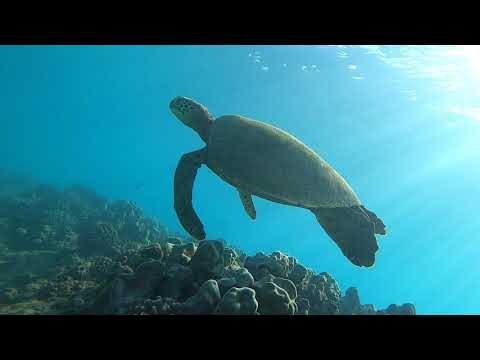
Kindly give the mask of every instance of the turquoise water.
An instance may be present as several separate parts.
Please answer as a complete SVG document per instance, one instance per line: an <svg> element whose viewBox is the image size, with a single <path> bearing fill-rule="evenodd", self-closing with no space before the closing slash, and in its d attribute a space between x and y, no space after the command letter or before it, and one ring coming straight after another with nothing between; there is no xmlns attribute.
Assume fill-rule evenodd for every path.
<svg viewBox="0 0 480 360"><path fill-rule="evenodd" d="M250 254L279 250L295 257L303 264L317 271L331 272L343 290L350 286L358 287L362 302L385 308L392 303L414 302L419 314L480 314L478 219L480 169L480 97L478 91L480 76L480 51L478 47L436 46L44 46L0 46L0 167L60 186L78 183L89 185L109 197L133 200L172 231L184 234L173 208L173 175L180 156L204 146L197 134L177 120L169 111L168 104L177 95L189 96L206 105L214 116L238 114L261 120L286 130L307 144L332 165L344 176L368 208L377 213L387 225L388 236L379 238L380 249L374 268L358 268L351 264L319 226L311 212L254 198L258 217L254 222L246 215L235 189L223 182L205 167L200 170L194 189L194 205L205 226L208 239L223 238Z"/></svg>

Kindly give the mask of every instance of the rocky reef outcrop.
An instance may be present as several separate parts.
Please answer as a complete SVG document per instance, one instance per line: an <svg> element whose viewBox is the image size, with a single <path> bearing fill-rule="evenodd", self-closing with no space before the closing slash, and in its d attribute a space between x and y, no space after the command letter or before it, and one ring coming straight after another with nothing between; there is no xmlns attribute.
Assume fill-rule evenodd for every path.
<svg viewBox="0 0 480 360"><path fill-rule="evenodd" d="M345 295L341 298L340 307L340 314L349 315L416 315L416 310L414 305L410 303L406 303L402 305L392 304L386 309L380 310L376 310L374 305L370 304L361 304L358 289L354 287L351 287L346 290Z"/></svg>
<svg viewBox="0 0 480 360"><path fill-rule="evenodd" d="M386 310L375 310L373 305L362 305L356 288L349 288L343 295L337 282L328 272L317 273L299 263L297 259L278 251L268 254L259 252L251 257L222 239L198 241L169 233L162 225L146 216L138 206L128 201L108 201L87 187L75 185L61 191L50 186L41 185L9 197L0 198L0 314L60 314L215 315L415 315L414 304L390 305Z"/></svg>

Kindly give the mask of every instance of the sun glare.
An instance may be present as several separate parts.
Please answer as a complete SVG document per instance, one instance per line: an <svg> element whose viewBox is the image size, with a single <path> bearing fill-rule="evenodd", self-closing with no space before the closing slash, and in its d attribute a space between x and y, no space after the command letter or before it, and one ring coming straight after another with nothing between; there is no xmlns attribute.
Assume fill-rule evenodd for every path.
<svg viewBox="0 0 480 360"><path fill-rule="evenodd" d="M474 77L480 78L480 45L459 45L458 47L460 51L461 56L465 58L470 71L476 76Z"/></svg>

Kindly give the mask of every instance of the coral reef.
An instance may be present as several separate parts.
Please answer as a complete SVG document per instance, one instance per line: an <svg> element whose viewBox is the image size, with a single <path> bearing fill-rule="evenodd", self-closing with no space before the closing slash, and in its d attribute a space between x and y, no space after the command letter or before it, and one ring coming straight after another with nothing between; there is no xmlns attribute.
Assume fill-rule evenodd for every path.
<svg viewBox="0 0 480 360"><path fill-rule="evenodd" d="M277 251L268 256L261 252L257 253L254 257L246 257L244 267L248 269L255 279L260 279L265 275L269 274L281 277L286 277L294 268L296 263L296 259L283 254Z"/></svg>
<svg viewBox="0 0 480 360"><path fill-rule="evenodd" d="M296 315L309 315L310 307L310 303L308 299L303 298L299 298L296 302L297 304L297 310Z"/></svg>
<svg viewBox="0 0 480 360"><path fill-rule="evenodd" d="M215 314L226 315L253 315L257 313L258 306L258 302L256 298L256 294L254 290L248 287L244 287L240 288L232 287L222 298L215 310Z"/></svg>
<svg viewBox="0 0 480 360"><path fill-rule="evenodd" d="M223 239L199 241L176 234L170 234L157 222L147 217L139 207L131 202L121 200L111 203L86 186L74 185L61 191L50 186L40 185L0 199L0 314L105 314L172 315L331 315L338 314L361 315L415 315L414 304L391 305L385 310L377 310L370 304L362 305L356 288L348 288L343 296L335 279L328 273L316 273L299 263L297 259L277 251L269 255L259 252L253 256L249 256Z"/></svg>
<svg viewBox="0 0 480 360"><path fill-rule="evenodd" d="M346 315L416 315L416 310L414 305L410 303L407 303L400 306L396 304L392 304L383 310L375 310L374 305L370 304L361 304L359 296L358 291L355 287L351 287L346 290L345 295L341 298L340 309L340 313Z"/></svg>
<svg viewBox="0 0 480 360"><path fill-rule="evenodd" d="M225 248L222 242L215 240L206 241L202 241L192 258L190 265L195 276L200 281L204 281L210 279L214 279L218 278L224 267L224 254Z"/></svg>
<svg viewBox="0 0 480 360"><path fill-rule="evenodd" d="M196 294L188 298L185 302L180 305L179 312L182 314L211 314L215 309L216 305L220 302L221 298L219 288L217 282L212 279L204 282L196 293Z"/></svg>
<svg viewBox="0 0 480 360"><path fill-rule="evenodd" d="M254 283L254 287L259 305L258 312L262 315L294 315L297 310L297 306L287 290L278 285L277 285L275 276L271 275L266 275L260 280Z"/></svg>

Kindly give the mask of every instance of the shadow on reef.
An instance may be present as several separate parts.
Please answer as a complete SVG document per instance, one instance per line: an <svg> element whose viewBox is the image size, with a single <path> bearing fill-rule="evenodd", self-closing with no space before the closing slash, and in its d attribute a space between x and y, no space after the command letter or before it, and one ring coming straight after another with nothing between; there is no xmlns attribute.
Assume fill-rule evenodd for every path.
<svg viewBox="0 0 480 360"><path fill-rule="evenodd" d="M253 256L248 256L240 250L230 246L223 240L205 240L200 242L169 234L164 227L144 215L142 210L133 203L125 201L109 202L85 186L75 185L61 191L49 186L42 185L9 197L0 197L0 314L134 314L147 315L180 314L269 315L329 315L338 314L361 315L387 314L398 315L414 315L416 310L413 304L393 305L384 310L375 310L374 305L361 305L357 289L349 287L343 297L336 280L328 273L317 274L302 265L294 258L277 251L267 255L260 252Z"/></svg>

